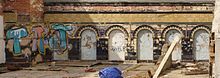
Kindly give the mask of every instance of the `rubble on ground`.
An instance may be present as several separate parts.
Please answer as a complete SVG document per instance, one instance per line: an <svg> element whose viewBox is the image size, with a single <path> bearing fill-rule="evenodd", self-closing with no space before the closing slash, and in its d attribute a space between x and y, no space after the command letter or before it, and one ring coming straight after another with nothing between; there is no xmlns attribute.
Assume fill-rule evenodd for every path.
<svg viewBox="0 0 220 78"><path fill-rule="evenodd" d="M186 63L185 66L185 70L182 71L182 73L184 73L186 75L191 75L204 74L208 74L208 63L204 62L200 62L198 63Z"/></svg>

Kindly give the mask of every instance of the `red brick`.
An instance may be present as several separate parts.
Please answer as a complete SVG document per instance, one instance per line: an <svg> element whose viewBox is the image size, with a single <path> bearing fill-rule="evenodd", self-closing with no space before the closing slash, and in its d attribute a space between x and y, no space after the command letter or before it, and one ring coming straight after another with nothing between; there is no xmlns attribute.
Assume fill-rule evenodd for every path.
<svg viewBox="0 0 220 78"><path fill-rule="evenodd" d="M4 10L9 11L17 12L18 14L22 14L23 16L23 14L27 15L30 14L30 0L16 0L14 1L6 1L4 4Z"/></svg>

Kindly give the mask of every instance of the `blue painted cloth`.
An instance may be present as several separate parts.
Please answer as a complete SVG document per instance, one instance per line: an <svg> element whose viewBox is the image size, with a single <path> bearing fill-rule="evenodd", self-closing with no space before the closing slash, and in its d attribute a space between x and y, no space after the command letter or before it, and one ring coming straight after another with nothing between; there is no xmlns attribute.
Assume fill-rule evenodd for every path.
<svg viewBox="0 0 220 78"><path fill-rule="evenodd" d="M24 28L19 28L17 29L9 29L6 34L6 38L9 39L14 39L13 49L15 54L20 54L21 52L20 41L19 40L20 38L28 36L28 33L26 29Z"/></svg>
<svg viewBox="0 0 220 78"><path fill-rule="evenodd" d="M114 67L109 67L105 68L99 71L99 77L102 78L123 78L121 75L122 73L118 68Z"/></svg>

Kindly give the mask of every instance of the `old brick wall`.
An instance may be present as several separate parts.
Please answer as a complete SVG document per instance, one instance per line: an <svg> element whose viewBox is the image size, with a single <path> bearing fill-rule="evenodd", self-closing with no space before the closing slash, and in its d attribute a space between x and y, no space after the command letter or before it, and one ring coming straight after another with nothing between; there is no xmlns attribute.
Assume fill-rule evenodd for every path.
<svg viewBox="0 0 220 78"><path fill-rule="evenodd" d="M32 0L30 1L31 7L30 5L31 17L31 21L34 22L43 22L43 15L44 11L43 7L44 5L43 4L43 0Z"/></svg>
<svg viewBox="0 0 220 78"><path fill-rule="evenodd" d="M69 24L73 26L79 26L78 29L81 26L94 25L97 29L101 31L106 31L106 29L110 28L115 25L122 26L129 34L128 42L129 51L126 55L126 57L131 55L129 52L137 52L137 39L133 35L137 28L143 25L147 25L155 29L154 46L154 59L157 59L160 54L161 47L164 43L165 38L161 36L163 36L163 31L168 30L176 29L182 31L185 36L183 40L184 44L182 48L183 50L183 59L192 60L194 56L190 47L184 45L191 45L193 41L190 41L189 37L192 32L192 28L193 29L197 27L201 27L198 25L205 25L205 27L211 28L211 24L213 17L213 13L214 5L210 3L206 3L178 4L168 4L170 3L164 4L122 4L118 3L112 4L102 4L96 3L92 4L80 3L81 4L73 3L57 3L59 2L51 4L47 2L44 8L45 10L44 21L52 23L64 23ZM102 35L98 37L100 38L106 37ZM105 42L105 39L99 42ZM171 25L175 25L173 28ZM104 29L98 29L103 27ZM106 45L105 43L100 45ZM79 50L74 52L79 52ZM101 50L104 51L104 49ZM135 53L130 53L133 54Z"/></svg>
<svg viewBox="0 0 220 78"><path fill-rule="evenodd" d="M22 45L20 45L22 48L20 55L25 54L35 53L35 56L42 56L46 58L52 59L52 54L47 55L47 53L57 53L58 57L67 59L67 53L68 55L68 59L75 60L81 59L80 44L81 44L80 37L79 33L85 31L84 27L93 28L99 34L96 38L100 40L97 43L97 60L108 60L108 42L109 36L105 35L112 29L116 29L123 30L123 33L127 33L128 35L127 41L128 53L125 54L128 60L130 59L130 55L137 57L137 54L135 55L137 51L137 39L134 35L134 33L139 31L135 30L144 25L148 26L153 28L155 32L152 34L155 34L153 43L154 55L152 55L156 57L160 56L160 49L164 42L163 31L168 30L176 29L184 32L185 38L189 38L192 29L198 27L202 27L199 25L203 25L204 27L211 28L211 22L213 18L212 9L213 11L213 4L185 5L170 5L137 5L139 4L131 5L112 4L92 5L88 4L84 5L78 4L77 5L69 3L60 3L48 4L44 5L43 0L26 0L22 2L23 0L6 1L4 9L5 21L7 21L7 24L11 23L16 24L15 27L20 27L21 29L25 29L28 33L25 37L21 38ZM70 30L66 30L67 35L65 39L67 44L64 49L51 48L54 43L49 40L54 37L58 33L62 33L57 30L52 28L52 24L53 25L58 23L62 23L59 27L64 29L73 28ZM12 45L13 39L9 39L8 43L6 44L8 52L13 53L14 51ZM32 43L38 39L45 40L43 44L40 45L44 47L36 47L39 44ZM192 54L188 53L184 56L191 58ZM25 16L29 16L29 20L20 20L23 18L27 18ZM35 34L42 34L39 37ZM36 50L31 49L34 47ZM27 22L29 24L23 24ZM61 46L56 44L55 44L57 46ZM46 52L46 55L43 54ZM24 17L20 17L23 15ZM18 31L18 29L14 29ZM42 49L42 51L38 50ZM60 52L56 52L56 50Z"/></svg>
<svg viewBox="0 0 220 78"><path fill-rule="evenodd" d="M20 16L20 14L23 15L29 15L30 13L30 0L5 0L4 5L4 11L12 11L18 13Z"/></svg>
<svg viewBox="0 0 220 78"><path fill-rule="evenodd" d="M3 2L0 0L0 15L3 15Z"/></svg>
<svg viewBox="0 0 220 78"><path fill-rule="evenodd" d="M34 32L32 31L35 26L39 26L43 27L44 26L43 19L43 0L4 0L3 8L4 20L5 24L4 22L5 29L4 27L5 37L7 37L6 41L7 43L5 46L6 53L7 57L7 61L11 61L12 58L11 57L17 56L21 57L26 56L37 56L38 58L39 54L38 53L34 54L36 52L30 52L32 51L31 46L32 44L31 43L33 36L32 36ZM12 39L14 38L8 38L7 33L8 32L13 32L15 31L20 32L24 32L27 34L23 34L24 35L20 38L19 39L21 42L19 46L22 49L18 52L22 52L19 54L14 54L12 53L16 50L14 49L13 48L13 42L16 42ZM31 59L40 60L43 58L37 59L39 58L35 59L34 57L29 58ZM21 34L17 34L18 35L23 35ZM15 34L13 34L13 35L17 35ZM8 31L11 30L13 31Z"/></svg>
<svg viewBox="0 0 220 78"><path fill-rule="evenodd" d="M19 19L15 21L18 22L28 22L26 23L33 22L43 22L43 0L5 0L4 5L4 9L3 9L5 12L6 17L8 15L9 18L6 19L9 20L10 23L10 20L17 19ZM12 14L13 12L17 17L18 18L14 18L14 16L10 17L11 15L8 14Z"/></svg>

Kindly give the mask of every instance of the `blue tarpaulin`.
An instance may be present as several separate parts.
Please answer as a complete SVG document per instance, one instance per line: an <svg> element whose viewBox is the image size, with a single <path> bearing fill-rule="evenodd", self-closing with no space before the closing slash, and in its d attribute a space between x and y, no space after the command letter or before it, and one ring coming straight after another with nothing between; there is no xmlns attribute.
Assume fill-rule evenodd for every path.
<svg viewBox="0 0 220 78"><path fill-rule="evenodd" d="M121 75L122 73L118 68L114 67L109 67L105 68L99 71L99 77L102 78L123 78Z"/></svg>

